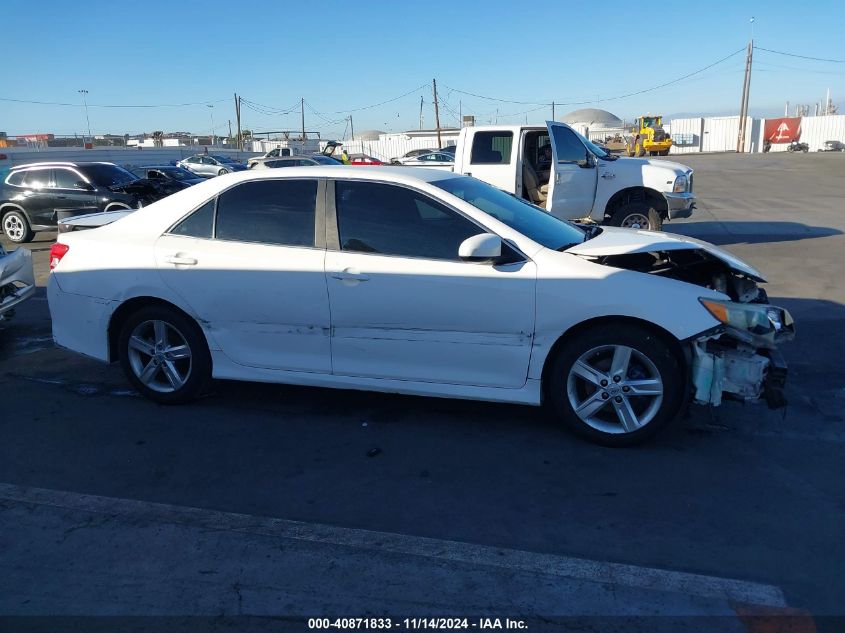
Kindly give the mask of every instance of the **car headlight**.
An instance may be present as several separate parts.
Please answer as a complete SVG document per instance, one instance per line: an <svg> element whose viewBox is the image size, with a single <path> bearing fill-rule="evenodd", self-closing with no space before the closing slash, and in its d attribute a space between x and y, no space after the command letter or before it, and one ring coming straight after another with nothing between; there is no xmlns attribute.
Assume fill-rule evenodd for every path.
<svg viewBox="0 0 845 633"><path fill-rule="evenodd" d="M686 191L688 184L688 180L686 175L680 175L675 179L673 187L673 193L682 193Z"/></svg>
<svg viewBox="0 0 845 633"><path fill-rule="evenodd" d="M791 316L785 309L765 304L750 304L701 298L700 302L714 318L726 325L755 334L779 333L784 330L793 330L793 321Z"/></svg>

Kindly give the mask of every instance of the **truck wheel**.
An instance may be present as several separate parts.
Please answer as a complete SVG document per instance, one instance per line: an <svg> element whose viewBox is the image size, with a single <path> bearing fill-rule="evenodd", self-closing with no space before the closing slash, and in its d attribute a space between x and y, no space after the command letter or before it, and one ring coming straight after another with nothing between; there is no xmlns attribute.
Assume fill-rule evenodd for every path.
<svg viewBox="0 0 845 633"><path fill-rule="evenodd" d="M637 144L635 148L635 154L637 157L641 157L645 155L645 149L639 144Z"/></svg>
<svg viewBox="0 0 845 633"><path fill-rule="evenodd" d="M667 149L659 152L659 155L662 156L668 156L671 150Z"/></svg>
<svg viewBox="0 0 845 633"><path fill-rule="evenodd" d="M645 229L657 231L662 230L662 219L660 214L654 207L647 203L643 202L632 202L618 208L611 217L608 224L619 227L637 229Z"/></svg>

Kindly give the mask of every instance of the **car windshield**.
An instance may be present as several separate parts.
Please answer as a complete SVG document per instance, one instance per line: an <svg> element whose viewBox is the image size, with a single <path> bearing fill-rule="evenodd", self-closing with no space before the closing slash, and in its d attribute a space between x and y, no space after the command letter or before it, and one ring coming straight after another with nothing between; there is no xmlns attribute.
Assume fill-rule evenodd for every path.
<svg viewBox="0 0 845 633"><path fill-rule="evenodd" d="M591 152L599 158L610 160L614 160L619 157L613 155L594 144L588 139L581 134L576 132L581 139Z"/></svg>
<svg viewBox="0 0 845 633"><path fill-rule="evenodd" d="M230 157L226 156L218 155L212 155L211 157L219 162L226 163L236 163L239 162L235 160Z"/></svg>
<svg viewBox="0 0 845 633"><path fill-rule="evenodd" d="M99 186L104 187L109 187L117 185L121 185L138 180L137 176L125 169L116 165L106 164L94 164L90 165L80 165L78 168L90 181Z"/></svg>
<svg viewBox="0 0 845 633"><path fill-rule="evenodd" d="M343 164L341 160L335 159L327 156L319 155L314 155L309 158L320 164L329 165L334 165Z"/></svg>
<svg viewBox="0 0 845 633"><path fill-rule="evenodd" d="M197 175L186 169L178 167L163 167L157 169L175 180L184 181L197 179Z"/></svg>
<svg viewBox="0 0 845 633"><path fill-rule="evenodd" d="M562 250L572 245L582 243L586 238L586 232L568 221L560 220L541 209L503 191L476 179L461 177L454 177L431 182L431 184L455 196L488 214L541 245L554 250Z"/></svg>

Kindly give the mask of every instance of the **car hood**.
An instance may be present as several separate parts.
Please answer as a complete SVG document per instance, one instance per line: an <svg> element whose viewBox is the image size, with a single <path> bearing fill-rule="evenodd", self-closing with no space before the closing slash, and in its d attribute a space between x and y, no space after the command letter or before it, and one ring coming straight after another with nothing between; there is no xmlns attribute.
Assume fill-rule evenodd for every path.
<svg viewBox="0 0 845 633"><path fill-rule="evenodd" d="M766 282L759 271L728 252L709 243L692 238L675 234L660 232L613 227L603 227L601 233L592 239L569 248L564 252L586 257L600 257L664 251L702 250L721 261L733 271L759 282Z"/></svg>

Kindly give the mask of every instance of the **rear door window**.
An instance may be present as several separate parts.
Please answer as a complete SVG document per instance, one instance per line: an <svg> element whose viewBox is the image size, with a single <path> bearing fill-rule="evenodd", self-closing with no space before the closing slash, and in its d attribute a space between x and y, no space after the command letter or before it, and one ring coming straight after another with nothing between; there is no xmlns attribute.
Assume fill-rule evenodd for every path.
<svg viewBox="0 0 845 633"><path fill-rule="evenodd" d="M249 182L238 185L221 194L218 199L215 234L217 239L290 246L311 247L315 246L315 229L317 181L279 179Z"/></svg>
<svg viewBox="0 0 845 633"><path fill-rule="evenodd" d="M83 179L76 173L69 169L58 168L53 170L54 187L62 189L79 189L76 183L83 182Z"/></svg>
<svg viewBox="0 0 845 633"><path fill-rule="evenodd" d="M50 181L51 169L32 169L27 171L23 182L24 186L34 189L42 189L50 186Z"/></svg>

